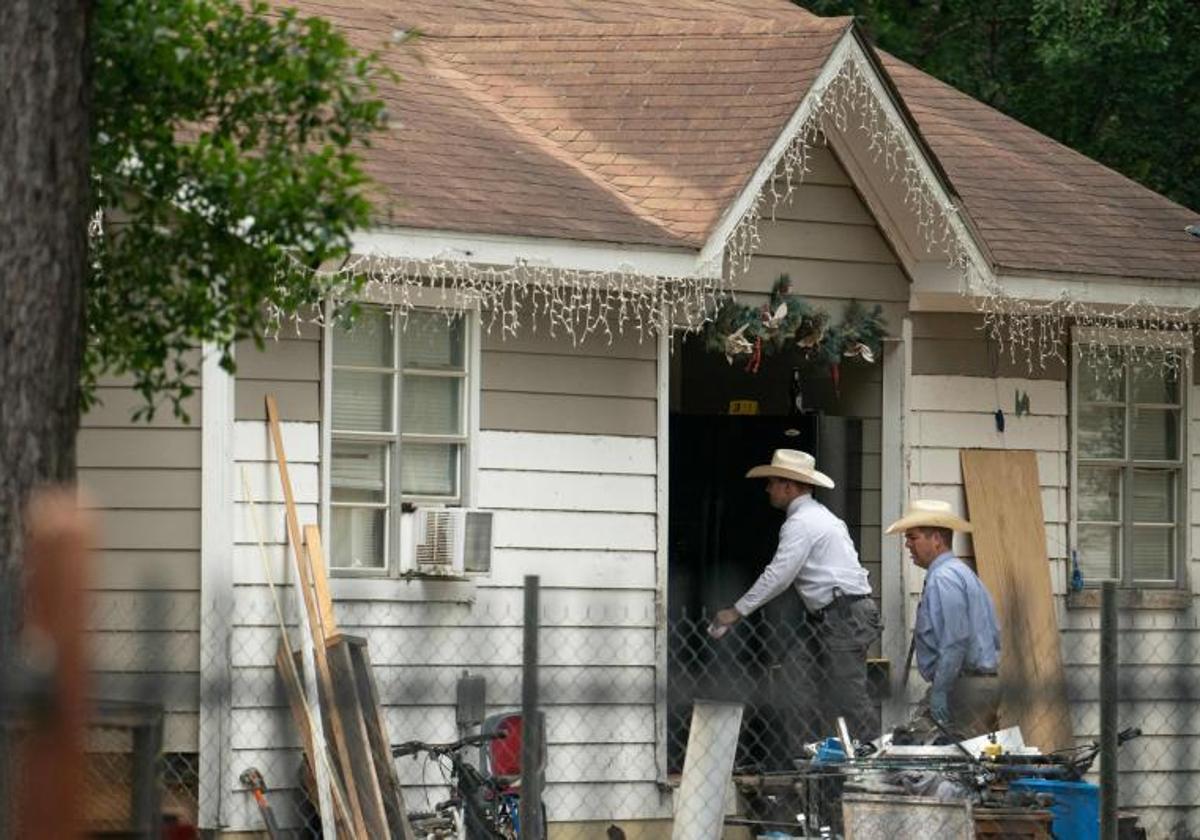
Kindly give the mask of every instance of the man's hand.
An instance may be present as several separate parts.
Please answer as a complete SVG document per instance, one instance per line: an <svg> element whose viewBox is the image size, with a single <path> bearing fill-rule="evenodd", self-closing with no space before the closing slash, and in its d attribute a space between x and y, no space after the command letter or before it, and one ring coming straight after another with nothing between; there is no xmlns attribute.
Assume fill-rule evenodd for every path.
<svg viewBox="0 0 1200 840"><path fill-rule="evenodd" d="M951 721L950 711L948 697L944 692L936 691L930 693L929 707L931 716L936 720L944 725L948 725Z"/></svg>
<svg viewBox="0 0 1200 840"><path fill-rule="evenodd" d="M728 629L742 617L740 613L734 608L727 608L718 611L712 619L708 628L708 633L711 638L715 640L719 639L724 636Z"/></svg>
<svg viewBox="0 0 1200 840"><path fill-rule="evenodd" d="M731 626L739 621L742 617L736 608L732 607L720 610L714 615L713 624L724 626Z"/></svg>

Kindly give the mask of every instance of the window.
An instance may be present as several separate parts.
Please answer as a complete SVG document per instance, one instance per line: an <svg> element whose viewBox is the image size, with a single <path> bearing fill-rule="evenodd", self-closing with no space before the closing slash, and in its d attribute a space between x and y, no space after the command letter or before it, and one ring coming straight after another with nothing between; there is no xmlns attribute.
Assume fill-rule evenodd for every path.
<svg viewBox="0 0 1200 840"><path fill-rule="evenodd" d="M414 310L404 315L378 307L365 307L353 326L330 328L331 362L328 417L329 437L331 543L329 563L333 568L381 572L399 572L403 561L402 504L463 505L470 423L468 320L462 315L452 317L426 310Z"/></svg>
<svg viewBox="0 0 1200 840"><path fill-rule="evenodd" d="M1162 340L1154 341L1154 348L1138 346L1137 333L1126 337L1077 329L1073 383L1072 502L1072 538L1085 584L1114 580L1127 587L1172 587L1181 584L1187 525L1187 384L1189 380L1190 348L1185 340L1164 350ZM1107 357L1095 364L1097 348Z"/></svg>

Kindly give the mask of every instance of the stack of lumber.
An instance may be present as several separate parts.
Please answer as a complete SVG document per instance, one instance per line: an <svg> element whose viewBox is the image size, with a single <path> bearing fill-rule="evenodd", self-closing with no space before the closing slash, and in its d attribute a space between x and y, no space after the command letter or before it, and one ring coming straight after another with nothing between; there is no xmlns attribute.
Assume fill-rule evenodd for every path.
<svg viewBox="0 0 1200 840"><path fill-rule="evenodd" d="M362 840L387 837L413 840L390 750L390 741L380 706L366 640L343 634L338 630L331 598L319 529L312 524L300 529L283 446L277 405L273 396L266 396L266 410L286 506L287 529L296 565L296 585L300 588L310 637L318 700L315 708L306 697L302 675L302 651L293 651L283 633L275 662L283 678L294 719L301 733L306 757L316 780L318 798L331 804L337 836Z"/></svg>

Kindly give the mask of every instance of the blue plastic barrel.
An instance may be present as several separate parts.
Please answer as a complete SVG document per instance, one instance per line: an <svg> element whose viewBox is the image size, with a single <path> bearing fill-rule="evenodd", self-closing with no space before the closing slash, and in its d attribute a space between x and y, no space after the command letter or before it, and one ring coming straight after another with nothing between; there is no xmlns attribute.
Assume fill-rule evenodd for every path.
<svg viewBox="0 0 1200 840"><path fill-rule="evenodd" d="M1086 782L1078 782L1033 778L1021 778L1010 783L1010 790L1053 795L1054 801L1050 809L1052 816L1052 827L1055 837L1073 840L1099 840L1099 789L1097 785Z"/></svg>

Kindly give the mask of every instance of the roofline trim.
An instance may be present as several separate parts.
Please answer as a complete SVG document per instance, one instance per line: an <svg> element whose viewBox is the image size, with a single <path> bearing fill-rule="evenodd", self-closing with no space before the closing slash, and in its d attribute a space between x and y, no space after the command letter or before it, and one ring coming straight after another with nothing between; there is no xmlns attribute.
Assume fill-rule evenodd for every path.
<svg viewBox="0 0 1200 840"><path fill-rule="evenodd" d="M777 166L795 140L796 136L806 129L822 96L841 70L853 41L853 29L848 26L830 53L816 78L743 189L723 213L700 251L700 264L720 263L730 241L736 236L738 229L754 212L761 200L765 186L774 176Z"/></svg>
<svg viewBox="0 0 1200 840"><path fill-rule="evenodd" d="M697 252L689 249L656 248L543 237L530 237L415 228L391 228L361 231L351 236L352 253L394 259L421 261L460 262L479 265L514 266L521 264L548 270L607 273L616 272L653 277L720 277L720 262L716 262L716 270L698 260Z"/></svg>

